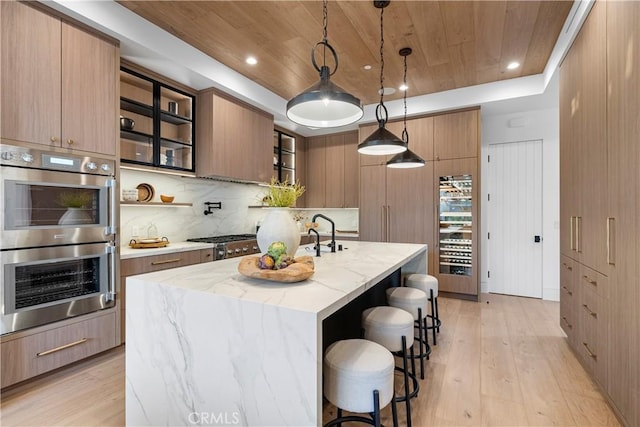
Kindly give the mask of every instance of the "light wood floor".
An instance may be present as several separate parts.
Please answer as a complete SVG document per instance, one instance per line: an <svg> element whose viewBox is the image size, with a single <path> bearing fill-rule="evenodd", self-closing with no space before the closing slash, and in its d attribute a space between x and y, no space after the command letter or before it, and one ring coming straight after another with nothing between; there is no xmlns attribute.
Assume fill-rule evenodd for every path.
<svg viewBox="0 0 640 427"><path fill-rule="evenodd" d="M481 304L439 297L440 314L443 324L431 356L418 398L412 401L414 426L620 426L596 386L584 371L567 345L564 334L558 326L559 303L489 294L483 296ZM3 392L1 398L0 425L5 426L33 426L56 425L99 426L124 425L124 348L120 347L90 360ZM383 423L390 426L390 409L385 407ZM326 405L325 420L332 418L334 408ZM404 424L404 407L399 403L399 417Z"/></svg>

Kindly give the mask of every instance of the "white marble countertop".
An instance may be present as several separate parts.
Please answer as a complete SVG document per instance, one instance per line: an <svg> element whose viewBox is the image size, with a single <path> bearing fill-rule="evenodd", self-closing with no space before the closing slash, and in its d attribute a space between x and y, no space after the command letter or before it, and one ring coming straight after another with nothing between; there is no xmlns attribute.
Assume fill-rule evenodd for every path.
<svg viewBox="0 0 640 427"><path fill-rule="evenodd" d="M200 264L136 276L134 282L127 280L127 286L138 286L146 283L214 294L240 300L315 313L322 319L347 303L415 257L423 256L419 263L426 264L426 245L348 241L337 240L337 244L342 244L345 250L334 252L322 252L322 257L314 257L315 273L311 278L303 282L286 284L245 277L236 271L241 257ZM304 249L312 245L302 245L296 255L314 255L315 252Z"/></svg>
<svg viewBox="0 0 640 427"><path fill-rule="evenodd" d="M134 249L127 245L121 245L120 250L120 259L126 259L150 256L160 255L179 252L183 252L192 250L209 249L213 247L211 243L181 242L176 243L170 242L168 246L161 248L156 248Z"/></svg>

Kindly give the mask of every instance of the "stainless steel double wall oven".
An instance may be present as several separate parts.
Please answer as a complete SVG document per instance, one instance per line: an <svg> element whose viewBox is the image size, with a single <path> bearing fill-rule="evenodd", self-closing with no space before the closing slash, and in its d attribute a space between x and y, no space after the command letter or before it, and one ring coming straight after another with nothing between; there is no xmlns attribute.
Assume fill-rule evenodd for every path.
<svg viewBox="0 0 640 427"><path fill-rule="evenodd" d="M51 152L0 143L0 293L0 333L5 334L114 306L116 278L116 224L117 210L115 164L112 160Z"/></svg>

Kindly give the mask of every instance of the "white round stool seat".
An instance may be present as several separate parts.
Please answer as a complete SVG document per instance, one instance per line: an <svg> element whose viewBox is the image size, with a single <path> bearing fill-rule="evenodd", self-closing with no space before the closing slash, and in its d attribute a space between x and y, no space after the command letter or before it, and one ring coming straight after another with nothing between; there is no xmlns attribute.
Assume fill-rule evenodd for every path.
<svg viewBox="0 0 640 427"><path fill-rule="evenodd" d="M408 312L400 308L385 306L380 306L366 309L362 315L362 324L365 339L373 341L383 346L391 352L403 351L401 336L406 336L406 349L412 348L414 339L414 320L412 315Z"/></svg>
<svg viewBox="0 0 640 427"><path fill-rule="evenodd" d="M361 339L349 339L335 342L326 349L323 365L324 381L324 395L334 406L348 411L362 413L369 413L374 412L373 397L373 391L378 389L380 409L385 406L392 400L394 388L394 368L395 364L393 356L387 349L377 343Z"/></svg>
<svg viewBox="0 0 640 427"><path fill-rule="evenodd" d="M436 277L430 275L422 274L411 274L406 277L405 282L405 286L422 290L424 292L429 296L432 289L433 291L433 298L438 297L438 281Z"/></svg>
<svg viewBox="0 0 640 427"><path fill-rule="evenodd" d="M402 309L412 314L414 320L419 320L419 315L418 310L421 309L422 318L426 317L427 313L427 302L428 298L426 293L419 289L407 287L391 287L386 290L388 304L393 307Z"/></svg>

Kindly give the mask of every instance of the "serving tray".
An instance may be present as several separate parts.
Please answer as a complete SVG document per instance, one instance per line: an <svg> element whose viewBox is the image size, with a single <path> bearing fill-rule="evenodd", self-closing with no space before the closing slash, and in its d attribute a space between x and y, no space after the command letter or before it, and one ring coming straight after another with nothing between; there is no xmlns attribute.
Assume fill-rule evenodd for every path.
<svg viewBox="0 0 640 427"><path fill-rule="evenodd" d="M283 269L277 270L259 269L258 264L259 256L244 257L238 265L238 272L245 276L272 281L286 283L290 283L299 282L307 279L314 274L314 266L313 257L309 256L302 256L294 258L294 263Z"/></svg>
<svg viewBox="0 0 640 427"><path fill-rule="evenodd" d="M163 238L147 239L143 238L138 240L134 239L130 240L129 246L133 248L143 249L146 248L161 248L166 246L170 243L166 237L161 237Z"/></svg>

